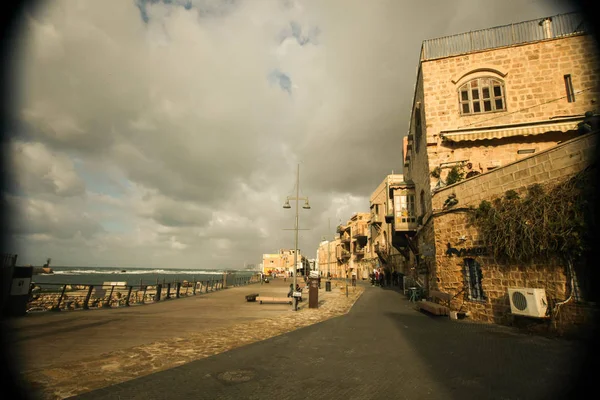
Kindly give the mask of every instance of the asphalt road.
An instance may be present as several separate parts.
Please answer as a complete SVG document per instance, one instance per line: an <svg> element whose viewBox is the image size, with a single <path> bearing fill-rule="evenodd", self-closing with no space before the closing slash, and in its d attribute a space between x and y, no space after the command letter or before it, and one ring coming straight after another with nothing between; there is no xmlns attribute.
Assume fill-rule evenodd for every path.
<svg viewBox="0 0 600 400"><path fill-rule="evenodd" d="M510 328L471 323L430 316L416 311L403 295L395 291L369 287L348 314L277 337L164 371L74 397L78 399L274 399L519 399L541 399L564 398L570 394L571 383L579 374L579 367L584 350L581 343L522 334Z"/></svg>

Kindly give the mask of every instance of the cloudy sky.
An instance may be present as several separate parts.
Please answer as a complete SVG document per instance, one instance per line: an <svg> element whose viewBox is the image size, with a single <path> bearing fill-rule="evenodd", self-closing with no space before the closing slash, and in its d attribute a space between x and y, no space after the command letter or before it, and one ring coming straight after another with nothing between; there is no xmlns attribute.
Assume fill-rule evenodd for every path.
<svg viewBox="0 0 600 400"><path fill-rule="evenodd" d="M368 197L388 172L401 173L401 139L406 133L421 42L426 39L572 11L569 5L557 0L430 0L420 1L390 0L164 0L57 0L37 3L26 11L13 57L13 128L11 148L13 188L4 194L13 215L14 247L8 251L19 253L19 264L41 265L50 256L54 265L189 268L234 268L261 261L262 254L293 246L293 233L294 211L281 208L286 196L294 194L296 164L300 164L301 196L309 196L312 210L300 210L301 231L299 248L313 258L322 235L333 234L336 225L356 212L368 211Z"/></svg>

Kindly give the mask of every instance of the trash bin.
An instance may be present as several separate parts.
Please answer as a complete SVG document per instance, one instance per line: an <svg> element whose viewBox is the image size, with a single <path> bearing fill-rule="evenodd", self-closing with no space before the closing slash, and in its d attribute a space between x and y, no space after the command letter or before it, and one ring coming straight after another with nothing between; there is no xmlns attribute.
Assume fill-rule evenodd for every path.
<svg viewBox="0 0 600 400"><path fill-rule="evenodd" d="M310 278L309 281L309 308L318 308L318 278Z"/></svg>
<svg viewBox="0 0 600 400"><path fill-rule="evenodd" d="M10 282L10 290L6 308L4 312L6 316L22 316L26 314L27 310L27 305L29 301L29 294L33 272L33 267L15 267L10 268L12 269L12 276Z"/></svg>
<svg viewBox="0 0 600 400"><path fill-rule="evenodd" d="M326 281L325 285L326 291L330 292L331 290L331 281Z"/></svg>

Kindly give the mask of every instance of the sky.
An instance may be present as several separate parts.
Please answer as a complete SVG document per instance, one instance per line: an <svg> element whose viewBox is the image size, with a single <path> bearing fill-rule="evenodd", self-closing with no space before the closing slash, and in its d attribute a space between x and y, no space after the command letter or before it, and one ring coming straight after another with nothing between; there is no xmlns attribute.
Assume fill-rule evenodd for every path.
<svg viewBox="0 0 600 400"><path fill-rule="evenodd" d="M3 195L12 216L12 247L6 251L19 254L18 264L42 265L49 256L55 266L197 268L241 268L246 263L260 263L263 254L294 246L294 209L282 209L286 196L295 196L296 167L300 166L300 196L310 199L311 210L299 210L300 250L311 259L323 237L333 237L336 226L358 212L369 212L369 196L388 173L402 173L402 138L406 133L422 40L573 11L572 5L558 0L428 0L419 2L398 0L57 0L35 3L24 11L12 57L11 187Z"/></svg>

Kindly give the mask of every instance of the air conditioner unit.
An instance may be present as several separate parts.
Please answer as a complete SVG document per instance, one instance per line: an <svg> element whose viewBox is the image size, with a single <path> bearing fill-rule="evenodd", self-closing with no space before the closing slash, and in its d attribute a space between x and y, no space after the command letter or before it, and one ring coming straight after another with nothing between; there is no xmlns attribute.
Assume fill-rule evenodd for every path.
<svg viewBox="0 0 600 400"><path fill-rule="evenodd" d="M548 306L545 291L545 289L519 288L508 288L508 292L512 314L532 317L543 318L547 316Z"/></svg>

